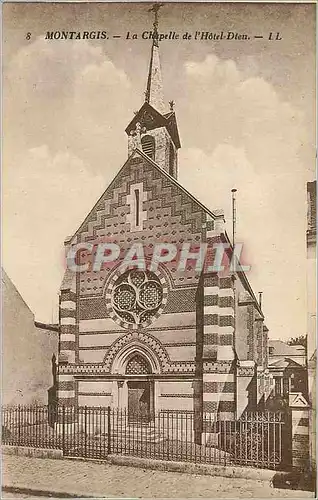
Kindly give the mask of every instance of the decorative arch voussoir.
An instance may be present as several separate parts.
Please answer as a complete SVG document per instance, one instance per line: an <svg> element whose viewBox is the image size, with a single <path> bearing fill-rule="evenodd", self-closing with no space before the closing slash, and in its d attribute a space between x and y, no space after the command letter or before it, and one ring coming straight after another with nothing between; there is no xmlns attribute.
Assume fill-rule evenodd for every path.
<svg viewBox="0 0 318 500"><path fill-rule="evenodd" d="M166 350L157 339L153 336L147 333L139 331L132 331L125 335L120 338L113 343L105 356L103 361L105 368L109 371L111 371L114 361L127 346L134 343L141 345L145 345L153 354L153 355L157 360L160 367L160 372L167 372L171 363L169 356Z"/></svg>

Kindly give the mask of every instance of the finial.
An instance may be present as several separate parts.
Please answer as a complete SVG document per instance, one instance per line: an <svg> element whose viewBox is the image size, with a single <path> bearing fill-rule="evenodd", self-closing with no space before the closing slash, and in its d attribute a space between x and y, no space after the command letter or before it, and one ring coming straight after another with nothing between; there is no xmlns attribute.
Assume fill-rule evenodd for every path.
<svg viewBox="0 0 318 500"><path fill-rule="evenodd" d="M170 109L172 112L174 110L174 106L175 104L174 100L170 100L172 101L169 101Z"/></svg>
<svg viewBox="0 0 318 500"><path fill-rule="evenodd" d="M147 11L150 12L154 12L154 21L153 26L154 30L153 37L153 41L154 45L158 46L158 12L160 8L165 4L162 3L156 3Z"/></svg>

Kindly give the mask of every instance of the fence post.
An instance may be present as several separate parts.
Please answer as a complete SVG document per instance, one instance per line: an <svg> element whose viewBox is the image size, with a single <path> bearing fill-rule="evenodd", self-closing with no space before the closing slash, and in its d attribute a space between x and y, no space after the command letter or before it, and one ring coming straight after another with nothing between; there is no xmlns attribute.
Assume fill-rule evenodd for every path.
<svg viewBox="0 0 318 500"><path fill-rule="evenodd" d="M111 409L109 405L107 408L107 430L108 442L107 451L108 455L111 454L111 417Z"/></svg>
<svg viewBox="0 0 318 500"><path fill-rule="evenodd" d="M166 441L167 447L167 460L171 459L170 458L170 434L169 423L170 425L169 419L170 415L168 409L167 414L167 443Z"/></svg>
<svg viewBox="0 0 318 500"><path fill-rule="evenodd" d="M20 405L18 405L18 420L17 418L18 422L18 445L21 445L20 440L20 436L21 438L20 434L21 430L20 428L21 424L20 413Z"/></svg>
<svg viewBox="0 0 318 500"><path fill-rule="evenodd" d="M85 406L84 409L84 440L85 438L84 445L84 449L85 457L87 457L87 406Z"/></svg>
<svg viewBox="0 0 318 500"><path fill-rule="evenodd" d="M282 421L280 442L281 450L281 462L283 467L289 469L292 464L292 417L291 408L287 407L281 417Z"/></svg>
<svg viewBox="0 0 318 500"><path fill-rule="evenodd" d="M62 446L63 456L65 453L65 407L63 404L62 409Z"/></svg>

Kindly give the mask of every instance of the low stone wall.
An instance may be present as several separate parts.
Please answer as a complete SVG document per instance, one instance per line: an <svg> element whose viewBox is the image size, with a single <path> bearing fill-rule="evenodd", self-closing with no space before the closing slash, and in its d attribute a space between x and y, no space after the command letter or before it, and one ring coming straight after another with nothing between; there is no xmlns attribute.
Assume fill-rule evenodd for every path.
<svg viewBox="0 0 318 500"><path fill-rule="evenodd" d="M197 463L181 462L167 461L151 459L145 459L136 457L126 456L110 455L108 458L108 462L115 465L119 465L165 471L176 472L191 474L219 476L234 478L240 478L260 480L268 480L271 484L274 477L277 472L273 470L250 468L252 467L225 466L201 464Z"/></svg>
<svg viewBox="0 0 318 500"><path fill-rule="evenodd" d="M34 448L30 447L18 446L3 445L1 449L3 454L10 455L22 456L40 458L46 458L59 459L63 458L63 454L62 450L56 449Z"/></svg>

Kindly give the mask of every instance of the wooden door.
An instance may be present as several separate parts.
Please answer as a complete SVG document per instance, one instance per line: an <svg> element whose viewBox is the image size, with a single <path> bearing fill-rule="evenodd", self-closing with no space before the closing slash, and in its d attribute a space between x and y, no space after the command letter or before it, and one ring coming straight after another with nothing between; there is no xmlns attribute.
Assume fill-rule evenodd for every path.
<svg viewBox="0 0 318 500"><path fill-rule="evenodd" d="M149 382L128 382L128 409L129 421L140 420L148 417L150 408L150 391Z"/></svg>

